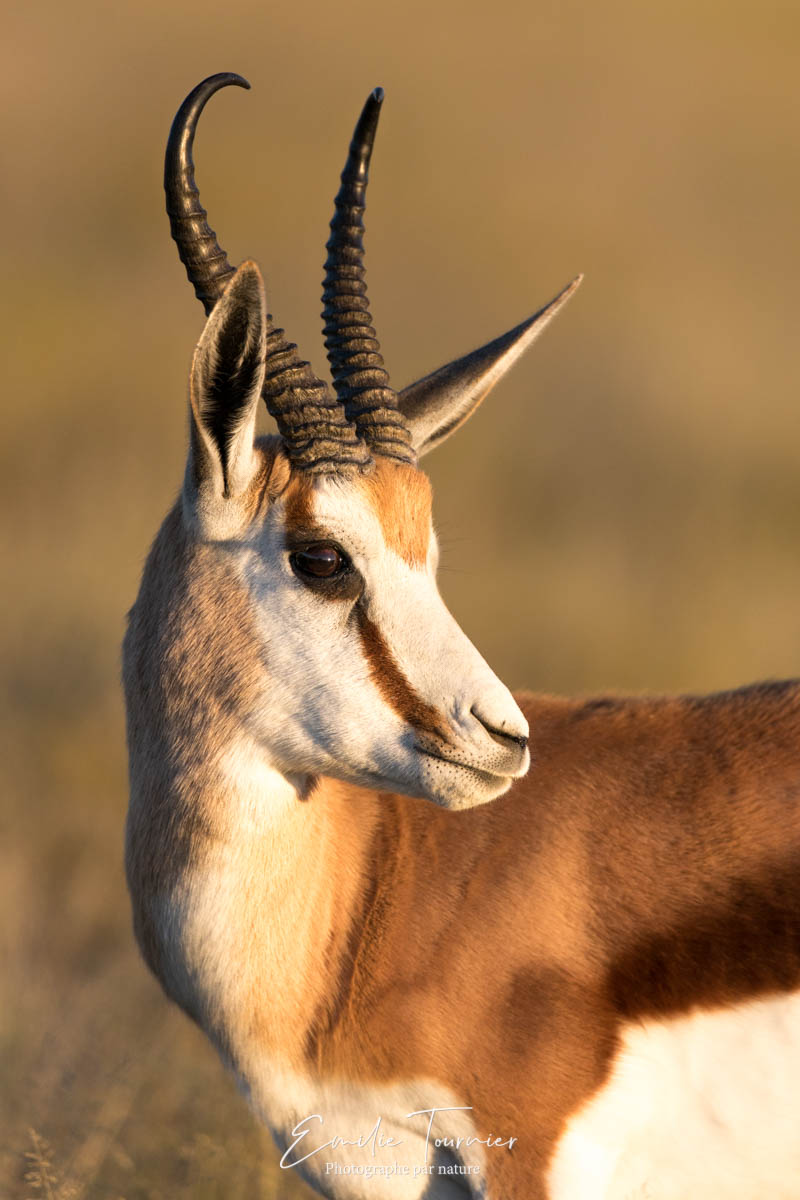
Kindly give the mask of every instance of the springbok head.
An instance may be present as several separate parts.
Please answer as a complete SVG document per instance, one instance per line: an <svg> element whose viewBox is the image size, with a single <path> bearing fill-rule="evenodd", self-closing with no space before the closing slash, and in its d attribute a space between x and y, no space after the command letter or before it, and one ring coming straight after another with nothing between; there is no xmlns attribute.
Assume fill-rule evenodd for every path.
<svg viewBox="0 0 800 1200"><path fill-rule="evenodd" d="M240 76L224 73L206 79L188 96L175 118L166 151L165 184L173 237L208 319L195 353L190 378L191 439L183 496L184 519L193 537L216 548L237 569L260 643L264 703L248 717L250 731L269 752L271 765L288 776L330 776L360 785L426 797L450 808L466 807L494 799L529 769L528 726L514 700L449 614L436 588L437 545L431 522L431 487L417 461L461 425L572 294L579 278L542 310L506 334L397 393L391 387L372 324L364 278L362 232L368 170L383 94L372 91L357 124L335 203L324 279L324 334L335 390L319 379L267 313L260 269L249 260L234 271L208 225L195 184L192 149L197 120L210 95L226 85L250 86ZM279 437L256 438L255 425L261 396L278 425Z"/></svg>

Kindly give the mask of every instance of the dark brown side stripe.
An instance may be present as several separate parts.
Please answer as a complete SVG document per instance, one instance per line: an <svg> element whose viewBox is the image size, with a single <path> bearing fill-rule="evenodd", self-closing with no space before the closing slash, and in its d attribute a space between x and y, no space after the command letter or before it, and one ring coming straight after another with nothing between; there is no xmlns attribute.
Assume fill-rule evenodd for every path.
<svg viewBox="0 0 800 1200"><path fill-rule="evenodd" d="M438 710L420 698L406 678L394 658L379 629L369 617L360 603L355 609L361 641L371 674L383 698L401 718L416 728L429 733L434 733L447 740L447 732Z"/></svg>
<svg viewBox="0 0 800 1200"><path fill-rule="evenodd" d="M614 958L609 975L609 995L615 1010L628 1020L670 1018L697 1008L711 1009L730 1006L772 994L792 992L800 988L800 861L796 855L789 855L786 862L764 866L754 878L725 881L725 892L712 907L705 896L696 906L696 912L679 925L647 934Z"/></svg>

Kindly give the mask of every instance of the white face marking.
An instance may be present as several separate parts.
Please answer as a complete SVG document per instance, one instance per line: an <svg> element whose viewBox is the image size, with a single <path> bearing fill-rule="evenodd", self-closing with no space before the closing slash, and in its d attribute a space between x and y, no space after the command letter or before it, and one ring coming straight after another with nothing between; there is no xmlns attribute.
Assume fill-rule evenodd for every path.
<svg viewBox="0 0 800 1200"><path fill-rule="evenodd" d="M304 585L293 572L285 544L285 505L278 500L237 553L241 575L253 599L258 630L263 641L264 699L262 711L253 714L250 734L276 768L287 774L324 774L363 786L426 796L452 807L467 806L497 797L528 769L528 755L491 737L471 710L475 709L491 727L525 737L528 728L513 698L464 635L444 605L435 582L436 548L433 536L427 564L414 568L386 545L378 517L360 489L334 478L319 479L314 493L314 520L344 549L365 583L361 603L413 692L440 715L447 731L446 762L423 751L433 749L435 738L421 734L382 696L364 652L353 600L326 600Z"/></svg>
<svg viewBox="0 0 800 1200"><path fill-rule="evenodd" d="M755 1200L797 1200L800 1195L800 1137L798 1133L800 1090L800 993L747 1003L730 1009L627 1027L611 1079L569 1123L552 1161L549 1176L550 1200Z"/></svg>

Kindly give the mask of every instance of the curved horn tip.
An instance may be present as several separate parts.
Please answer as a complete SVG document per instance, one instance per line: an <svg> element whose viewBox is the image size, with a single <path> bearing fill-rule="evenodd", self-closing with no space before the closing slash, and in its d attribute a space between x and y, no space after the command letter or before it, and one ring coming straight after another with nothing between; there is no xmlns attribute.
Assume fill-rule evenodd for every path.
<svg viewBox="0 0 800 1200"><path fill-rule="evenodd" d="M230 85L241 86L249 91L251 87L250 82L236 72L219 72L208 77L198 84L196 90L205 88L213 84L215 89Z"/></svg>
<svg viewBox="0 0 800 1200"><path fill-rule="evenodd" d="M249 82L235 72L222 72L208 77L192 89L182 103L171 125L164 160L164 186L166 194L166 206L173 238L177 243L180 257L197 294L208 315L221 294L226 281L234 272L207 221L205 211L201 206L194 176L193 145L198 120L208 100L219 90L229 84L249 89Z"/></svg>
<svg viewBox="0 0 800 1200"><path fill-rule="evenodd" d="M230 72L221 72L207 77L198 84L189 92L178 111L175 123L197 120L208 99L219 90L230 85L241 87L249 91L251 86L245 78L236 73Z"/></svg>
<svg viewBox="0 0 800 1200"><path fill-rule="evenodd" d="M188 139L189 150L191 148L197 123L205 105L212 95L225 86L234 85L250 90L250 83L235 72L221 72L208 77L195 86L184 99L173 121L168 138L165 167L180 151L181 143Z"/></svg>
<svg viewBox="0 0 800 1200"><path fill-rule="evenodd" d="M372 90L367 98L357 123L352 139L351 152L355 151L359 158L363 159L364 165L368 166L380 116L381 108L385 93L382 87L377 87Z"/></svg>

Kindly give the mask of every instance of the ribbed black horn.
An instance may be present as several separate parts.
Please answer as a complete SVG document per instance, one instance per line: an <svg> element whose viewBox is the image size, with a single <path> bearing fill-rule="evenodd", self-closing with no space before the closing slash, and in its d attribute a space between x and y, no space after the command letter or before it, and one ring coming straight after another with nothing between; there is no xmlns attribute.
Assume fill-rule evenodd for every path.
<svg viewBox="0 0 800 1200"><path fill-rule="evenodd" d="M293 466L312 473L335 472L350 466L364 467L371 461L368 449L346 417L345 409L297 352L297 346L286 339L283 330L275 327L270 313L267 317L267 372L262 392L269 412L275 418ZM204 80L187 96L174 119L167 144L164 180L171 231L191 282L208 315L235 272L207 222L194 177L192 149L198 119L209 98L222 87L233 85L249 88L249 83L235 73L219 73Z"/></svg>
<svg viewBox="0 0 800 1200"><path fill-rule="evenodd" d="M186 98L177 113L171 127L165 157L164 184L172 236L178 246L179 254L198 298L203 304L207 315L211 311L234 271L207 222L207 213L201 204L194 176L193 145L198 119L209 98L224 86L233 85L249 89L249 83L238 74L225 72L214 75L201 82Z"/></svg>
<svg viewBox="0 0 800 1200"><path fill-rule="evenodd" d="M315 375L309 363L300 359L296 345L286 339L283 329L275 328L272 316L268 313L266 356L267 370L262 392L269 412L275 418L293 467L311 473L337 473L350 467L365 468L372 462L368 448L347 417L344 407L332 394L330 388Z"/></svg>
<svg viewBox="0 0 800 1200"><path fill-rule="evenodd" d="M414 464L415 458L409 435L397 406L397 395L391 387L370 315L363 262L363 217L369 165L384 92L377 87L369 96L355 129L335 206L327 248L323 297L323 310L325 342L337 394L344 404L347 416L374 453Z"/></svg>

